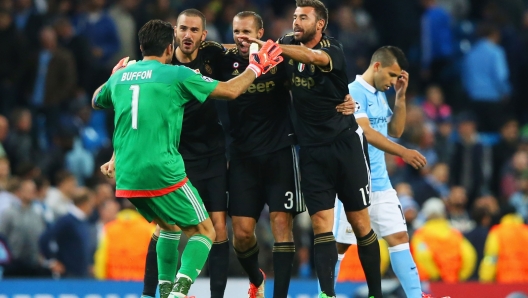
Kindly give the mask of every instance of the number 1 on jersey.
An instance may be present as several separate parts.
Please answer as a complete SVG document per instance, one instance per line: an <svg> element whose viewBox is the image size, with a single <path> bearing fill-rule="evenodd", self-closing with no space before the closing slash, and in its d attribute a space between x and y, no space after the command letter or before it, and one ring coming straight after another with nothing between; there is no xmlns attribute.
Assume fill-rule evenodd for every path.
<svg viewBox="0 0 528 298"><path fill-rule="evenodd" d="M132 100L131 105L132 123L132 129L137 129L138 108L139 94L140 89L139 85L131 85L129 89L130 90L132 90Z"/></svg>

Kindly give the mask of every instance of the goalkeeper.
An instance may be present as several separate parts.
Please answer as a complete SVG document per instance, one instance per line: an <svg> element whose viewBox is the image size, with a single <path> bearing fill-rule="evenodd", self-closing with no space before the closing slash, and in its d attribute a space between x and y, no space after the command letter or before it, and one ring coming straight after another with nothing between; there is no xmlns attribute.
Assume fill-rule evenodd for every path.
<svg viewBox="0 0 528 298"><path fill-rule="evenodd" d="M182 156L177 151L181 129L184 104L191 100L205 101L209 97L229 100L234 99L247 89L255 79L282 61L280 48L273 41L268 41L259 52L251 55L250 64L243 73L227 82L219 82L201 75L186 67L169 65L174 53L174 30L170 23L152 19L141 28L138 35L141 49L144 59L126 68L127 58L121 60L110 79L95 91L92 102L95 109L113 108L115 112L113 144L115 155L116 183L116 196L129 199L148 221L154 221L160 226L165 237L161 238L157 245L159 264L160 292L170 293L162 288L172 288L169 297L186 297L190 287L203 267L215 236L214 228L198 193L186 177ZM182 265L177 275L177 243L182 231L190 238L182 256ZM175 275L176 281L172 282Z"/></svg>

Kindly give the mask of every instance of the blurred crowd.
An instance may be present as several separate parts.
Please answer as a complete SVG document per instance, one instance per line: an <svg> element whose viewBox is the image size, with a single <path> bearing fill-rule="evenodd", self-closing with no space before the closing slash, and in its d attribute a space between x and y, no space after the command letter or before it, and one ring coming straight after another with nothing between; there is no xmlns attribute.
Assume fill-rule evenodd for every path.
<svg viewBox="0 0 528 298"><path fill-rule="evenodd" d="M4 277L31 276L141 279L147 244L154 227L145 222L127 201L114 198L114 182L99 174L99 166L110 159L112 153L113 111L92 111L90 101L92 92L107 79L114 64L124 56L141 59L136 32L148 19L159 18L175 24L178 13L187 8L199 8L207 17L207 39L233 44L231 25L233 15L244 10L253 10L262 15L265 23L265 38L275 39L291 30L294 1L260 0L0 0L0 270ZM409 60L410 85L407 96L407 117L405 133L397 142L421 152L429 161L425 168L416 171L394 156L386 156L388 171L399 196L408 227L416 262L423 279L453 281L477 279L484 281L512 281L516 277L505 273L512 266L528 275L528 232L528 103L522 90L528 80L528 0L326 0L331 14L327 33L343 43L350 81L367 68L371 54L380 45L394 45L403 49ZM297 277L308 278L314 275L310 257L312 238L309 218L303 213L296 220L297 257L294 270ZM258 231L263 270L270 273L272 238L266 209L259 222ZM233 276L242 274L235 260L229 271Z"/></svg>

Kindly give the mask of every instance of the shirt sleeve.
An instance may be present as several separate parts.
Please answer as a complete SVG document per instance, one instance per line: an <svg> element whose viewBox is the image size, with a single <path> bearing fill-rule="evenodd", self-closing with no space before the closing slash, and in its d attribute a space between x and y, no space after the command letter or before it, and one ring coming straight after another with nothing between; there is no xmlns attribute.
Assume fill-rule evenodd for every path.
<svg viewBox="0 0 528 298"><path fill-rule="evenodd" d="M354 115L356 119L361 118L368 118L367 112L368 106L367 99L365 95L361 92L355 88L353 88L350 83L349 88L349 93L352 97L353 99L356 103L356 110L354 114Z"/></svg>
<svg viewBox="0 0 528 298"><path fill-rule="evenodd" d="M202 103L206 100L216 87L219 82L209 77L199 74L188 68L182 67L181 71L182 71L184 79L179 83L183 92L184 97L188 98L189 100L194 98L195 99Z"/></svg>
<svg viewBox="0 0 528 298"><path fill-rule="evenodd" d="M484 256L480 264L479 271L479 278L480 282L493 282L495 279L497 262L499 250L499 240L497 235L495 231L490 231L486 240L484 248Z"/></svg>
<svg viewBox="0 0 528 298"><path fill-rule="evenodd" d="M464 238L461 246L462 254L462 266L460 270L459 278L460 281L464 281L468 279L474 272L477 261L477 256L475 248L471 244L466 238Z"/></svg>
<svg viewBox="0 0 528 298"><path fill-rule="evenodd" d="M112 105L111 96L111 92L107 82L101 89L99 93L97 95L94 102L97 107L104 109L110 108Z"/></svg>
<svg viewBox="0 0 528 298"><path fill-rule="evenodd" d="M345 58L342 46L339 42L333 39L324 39L320 42L321 48L320 50L327 54L330 59L329 65L325 67L319 67L320 70L324 72L330 72L335 69L338 70L343 70L345 66Z"/></svg>

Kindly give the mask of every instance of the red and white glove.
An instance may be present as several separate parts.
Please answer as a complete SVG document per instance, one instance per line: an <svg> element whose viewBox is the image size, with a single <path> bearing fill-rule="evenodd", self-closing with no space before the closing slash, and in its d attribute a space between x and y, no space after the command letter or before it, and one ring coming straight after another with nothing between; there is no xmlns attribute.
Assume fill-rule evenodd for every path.
<svg viewBox="0 0 528 298"><path fill-rule="evenodd" d="M257 77L268 72L271 69L283 61L283 57L279 55L282 53L281 47L272 40L268 40L257 53L253 53L250 49L250 63L248 66L248 68L255 72L256 76Z"/></svg>
<svg viewBox="0 0 528 298"><path fill-rule="evenodd" d="M133 60L129 61L129 57L124 57L126 58L122 58L114 67L112 71L112 75L113 74L120 69L124 68L137 62L135 61L137 60Z"/></svg>

